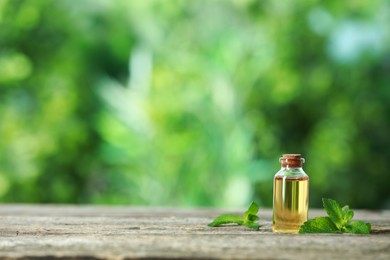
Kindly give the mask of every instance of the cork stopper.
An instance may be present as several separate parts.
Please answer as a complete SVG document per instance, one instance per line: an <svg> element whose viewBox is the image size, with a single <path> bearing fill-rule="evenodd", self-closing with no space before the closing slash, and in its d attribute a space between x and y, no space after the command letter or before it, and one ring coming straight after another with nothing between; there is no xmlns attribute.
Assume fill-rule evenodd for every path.
<svg viewBox="0 0 390 260"><path fill-rule="evenodd" d="M283 156L279 159L280 163L281 161L282 167L295 168L300 168L305 161L304 157L303 159L301 155L302 154L283 154Z"/></svg>

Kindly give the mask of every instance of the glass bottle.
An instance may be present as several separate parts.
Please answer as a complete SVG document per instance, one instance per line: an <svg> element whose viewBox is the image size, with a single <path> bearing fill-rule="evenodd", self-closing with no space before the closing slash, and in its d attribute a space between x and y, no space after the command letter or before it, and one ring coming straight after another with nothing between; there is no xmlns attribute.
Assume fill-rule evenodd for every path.
<svg viewBox="0 0 390 260"><path fill-rule="evenodd" d="M300 226L308 219L308 206L309 184L309 176L303 171L302 166L305 160L301 156L301 154L284 154L279 160L281 163L281 169L276 174L274 178L273 201L273 224L272 229L274 232L289 233L298 233Z"/></svg>

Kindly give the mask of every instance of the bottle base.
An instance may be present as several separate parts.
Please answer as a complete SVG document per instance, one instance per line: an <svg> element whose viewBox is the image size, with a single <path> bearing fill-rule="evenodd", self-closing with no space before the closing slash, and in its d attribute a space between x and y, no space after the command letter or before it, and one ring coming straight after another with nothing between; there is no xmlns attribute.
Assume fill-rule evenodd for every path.
<svg viewBox="0 0 390 260"><path fill-rule="evenodd" d="M295 234L299 233L299 231L300 227L278 227L273 225L272 227L272 231L275 233L286 233Z"/></svg>

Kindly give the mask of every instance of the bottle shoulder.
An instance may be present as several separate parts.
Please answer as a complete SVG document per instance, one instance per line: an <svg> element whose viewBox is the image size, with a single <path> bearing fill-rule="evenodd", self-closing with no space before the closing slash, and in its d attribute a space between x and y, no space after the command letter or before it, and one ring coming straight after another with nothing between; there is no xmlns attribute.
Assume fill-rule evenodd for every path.
<svg viewBox="0 0 390 260"><path fill-rule="evenodd" d="M274 177L277 178L284 178L309 179L309 177L304 171L302 168L282 168L276 173Z"/></svg>

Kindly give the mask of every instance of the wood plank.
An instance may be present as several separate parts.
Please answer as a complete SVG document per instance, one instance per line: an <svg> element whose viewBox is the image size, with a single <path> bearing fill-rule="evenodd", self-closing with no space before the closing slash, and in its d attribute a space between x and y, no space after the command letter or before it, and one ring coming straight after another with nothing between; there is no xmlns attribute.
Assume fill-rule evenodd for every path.
<svg viewBox="0 0 390 260"><path fill-rule="evenodd" d="M340 235L324 234L297 235L271 233L272 213L271 209L260 209L261 227L260 231L253 231L244 227L234 226L211 228L206 225L219 213L237 213L245 211L234 211L207 209L148 208L138 207L30 205L1 205L0 210L0 258L12 259L43 258L51 258L132 259L172 258L181 259L294 259L316 259L320 258L349 259L390 259L390 211L355 211L355 219L370 222L373 226L373 233L369 235L358 235L344 234ZM326 214L321 210L310 210L310 218Z"/></svg>

